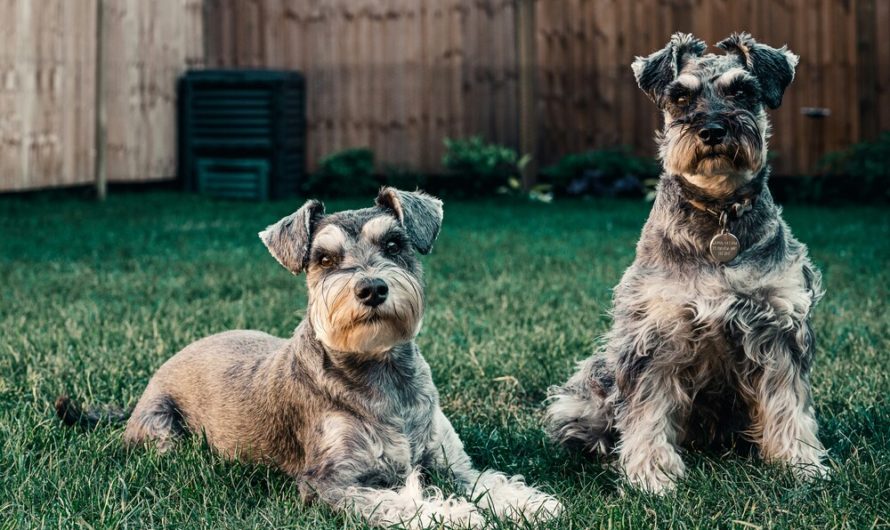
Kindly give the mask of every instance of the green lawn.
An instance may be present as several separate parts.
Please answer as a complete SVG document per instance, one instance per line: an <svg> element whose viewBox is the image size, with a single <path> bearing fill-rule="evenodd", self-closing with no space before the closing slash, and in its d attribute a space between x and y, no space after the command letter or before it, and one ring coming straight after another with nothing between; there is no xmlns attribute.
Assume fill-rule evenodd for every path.
<svg viewBox="0 0 890 530"><path fill-rule="evenodd" d="M808 485L796 485L788 472L745 457L695 453L685 455L690 471L675 496L656 498L633 492L619 494L613 470L549 445L540 428L541 403L548 385L563 381L607 327L610 291L629 262L648 207L644 203L592 201L551 204L446 203L445 223L435 251L426 260L429 308L419 340L442 395L443 405L477 464L519 473L564 499L568 513L549 528L870 528L890 526L890 384L888 354L890 350L890 214L878 208L787 208L786 217L824 272L827 294L815 315L819 349L813 379L822 439L831 451L832 481ZM55 194L0 199L0 528L56 527L353 528L362 525L320 506L301 506L294 482L267 467L224 462L195 439L165 457L141 450L128 455L120 446L121 426L104 425L89 434L61 428L52 411L53 399L65 391L94 403L134 404L154 370L181 347L205 335L232 328L253 328L287 336L303 315L306 297L303 279L291 276L269 256L255 232L296 208L297 201L258 204L215 201L176 193L117 194L104 205ZM351 205L332 202L330 211Z"/></svg>

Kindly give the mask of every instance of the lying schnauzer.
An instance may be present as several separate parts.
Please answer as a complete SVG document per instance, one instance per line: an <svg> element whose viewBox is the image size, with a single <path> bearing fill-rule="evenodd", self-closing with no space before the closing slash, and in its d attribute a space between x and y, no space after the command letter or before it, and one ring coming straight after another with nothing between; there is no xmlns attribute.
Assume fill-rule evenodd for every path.
<svg viewBox="0 0 890 530"><path fill-rule="evenodd" d="M685 471L677 445L694 440L718 441L735 432L755 443L766 460L791 464L799 476L824 475L824 450L818 439L809 379L815 345L809 315L821 296L820 275L807 256L807 248L793 237L767 187L767 140L770 128L764 107L778 108L799 58L785 48L777 49L758 43L748 34L735 34L717 45L726 55L703 54L707 44L691 35L676 33L664 49L632 63L637 82L664 114L666 124L658 139L664 169L653 208L638 243L636 258L614 291L613 325L598 353L583 362L565 385L551 389L546 429L556 441L592 452L616 451L623 474L632 485L653 493L671 489Z"/></svg>
<svg viewBox="0 0 890 530"><path fill-rule="evenodd" d="M499 516L521 519L549 518L562 508L556 499L524 484L521 477L474 469L455 430L441 410L429 368L413 340L420 329L424 306L421 266L414 252L428 254L439 231L443 215L441 201L428 195L383 188L372 208L325 215L322 203L313 200L259 234L274 257L294 275L306 270L309 296L307 316L288 341L257 331L230 331L204 338L186 347L158 369L132 413L123 438L128 445L151 442L164 451L185 432L202 433L213 448L224 456L271 463L300 481L301 495L306 499L318 498L336 508L354 511L376 525L404 524L415 528L444 523L461 526L482 526L485 520L472 502L422 489L418 477L420 469L449 471L462 489L484 508ZM56 407L65 423L89 423L97 418L62 397Z"/></svg>

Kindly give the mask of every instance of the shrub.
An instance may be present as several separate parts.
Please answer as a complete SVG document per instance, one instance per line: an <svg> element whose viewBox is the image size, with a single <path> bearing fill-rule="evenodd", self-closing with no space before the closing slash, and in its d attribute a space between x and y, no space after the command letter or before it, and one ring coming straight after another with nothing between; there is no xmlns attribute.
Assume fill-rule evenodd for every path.
<svg viewBox="0 0 890 530"><path fill-rule="evenodd" d="M883 131L875 141L857 143L845 150L827 155L820 161L820 168L827 177L815 182L819 187L815 192L822 198L832 197L863 202L890 202L890 131Z"/></svg>
<svg viewBox="0 0 890 530"><path fill-rule="evenodd" d="M654 159L636 156L626 147L596 150L566 155L557 163L541 170L542 177L553 186L554 192L560 195L629 196L642 196L645 191L644 182L649 179L656 179L660 171L658 164Z"/></svg>
<svg viewBox="0 0 890 530"><path fill-rule="evenodd" d="M381 184L374 174L374 153L368 148L354 148L337 152L326 157L320 161L318 170L308 176L302 190L309 195L323 197L342 197L363 196L376 193Z"/></svg>
<svg viewBox="0 0 890 530"><path fill-rule="evenodd" d="M510 180L519 178L522 168L530 159L527 155L520 158L516 150L503 146L485 142L481 137L476 136L466 139L445 139L446 152L443 156L442 164L449 171L448 178L453 192L461 192L461 194L475 196L492 194L500 188L509 189Z"/></svg>

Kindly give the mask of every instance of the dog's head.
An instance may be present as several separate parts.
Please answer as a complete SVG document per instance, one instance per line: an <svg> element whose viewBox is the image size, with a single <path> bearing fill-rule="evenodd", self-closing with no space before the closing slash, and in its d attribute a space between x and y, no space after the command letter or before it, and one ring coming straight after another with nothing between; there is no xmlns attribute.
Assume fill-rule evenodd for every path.
<svg viewBox="0 0 890 530"><path fill-rule="evenodd" d="M329 349L340 352L377 356L399 344L412 340L419 331L424 311L422 272L416 253L429 254L440 229L443 216L441 200L421 192L406 192L387 187L380 191L374 207L325 215L323 203L313 200L307 201L299 210L258 234L273 256L286 268L296 275L305 270L309 292L308 316L319 340Z"/></svg>
<svg viewBox="0 0 890 530"><path fill-rule="evenodd" d="M720 194L727 194L752 179L766 163L767 145L770 129L765 108L775 109L780 105L784 91L793 79L798 57L784 47L777 49L757 42L747 33L734 34L716 45L725 51L726 55L704 54L706 44L692 35L676 32L665 48L646 57L637 57L632 66L638 84L664 113L664 128L659 137L659 153L667 172L683 176L701 188Z"/></svg>

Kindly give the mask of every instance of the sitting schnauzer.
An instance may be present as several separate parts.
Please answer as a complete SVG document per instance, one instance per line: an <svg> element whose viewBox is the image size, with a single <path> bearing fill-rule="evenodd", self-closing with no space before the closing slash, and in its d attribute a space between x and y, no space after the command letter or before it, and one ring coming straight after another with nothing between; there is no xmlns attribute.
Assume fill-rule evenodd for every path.
<svg viewBox="0 0 890 530"><path fill-rule="evenodd" d="M196 341L171 358L154 375L130 417L124 436L127 445L152 443L164 451L185 432L202 433L213 448L224 456L270 463L299 480L303 499L317 498L338 509L353 511L377 526L404 524L415 528L436 525L481 526L486 522L473 503L420 487L419 469L448 471L462 490L483 508L499 516L521 519L549 518L561 509L556 499L524 484L521 477L474 469L455 430L441 410L429 368L414 342L425 308L421 267L415 253L428 254L438 234L443 216L442 203L432 196L383 188L372 208L325 215L322 203L312 200L259 235L277 261L294 274L306 271L309 297L306 317L287 341L258 331L228 331ZM91 423L98 418L62 397L56 407L65 423Z"/></svg>
<svg viewBox="0 0 890 530"><path fill-rule="evenodd" d="M725 441L728 434L738 433L756 445L765 460L791 464L799 476L824 475L824 449L818 439L809 378L815 348L810 313L821 296L820 275L808 258L806 247L793 237L767 187L767 140L770 128L764 107L778 108L799 58L785 48L777 49L758 43L748 34L735 34L717 45L726 55L703 54L707 44L691 35L676 33L664 49L632 63L636 80L664 114L665 124L657 139L664 168L656 199L637 246L636 258L614 291L613 325L596 354L583 362L564 386L551 388L546 429L556 441L591 452L616 451L622 474L634 486L653 493L668 491L685 471L677 446L690 440Z"/></svg>

